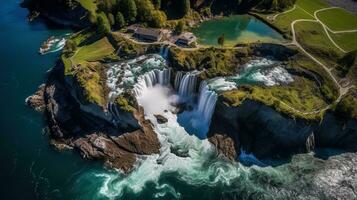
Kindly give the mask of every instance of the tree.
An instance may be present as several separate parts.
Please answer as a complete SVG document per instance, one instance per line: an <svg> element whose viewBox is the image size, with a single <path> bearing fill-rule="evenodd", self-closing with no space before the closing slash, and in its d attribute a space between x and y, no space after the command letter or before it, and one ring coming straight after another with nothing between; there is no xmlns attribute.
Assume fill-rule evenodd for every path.
<svg viewBox="0 0 357 200"><path fill-rule="evenodd" d="M109 33L110 31L110 24L108 19L104 13L100 13L97 18L97 29L98 33L105 34Z"/></svg>
<svg viewBox="0 0 357 200"><path fill-rule="evenodd" d="M100 0L97 6L99 12L103 12L108 13L113 11L116 6L117 2L116 0Z"/></svg>
<svg viewBox="0 0 357 200"><path fill-rule="evenodd" d="M136 4L134 0L122 0L122 3L121 10L125 17L127 21L132 22L134 22L136 20L137 12L137 8Z"/></svg>
<svg viewBox="0 0 357 200"><path fill-rule="evenodd" d="M152 1L154 5L155 9L159 10L161 7L161 0L152 0Z"/></svg>
<svg viewBox="0 0 357 200"><path fill-rule="evenodd" d="M137 17L139 21L144 22L151 22L152 20L153 15L155 10L154 6L150 0L136 0L137 12L141 14Z"/></svg>
<svg viewBox="0 0 357 200"><path fill-rule="evenodd" d="M182 11L183 15L185 15L189 13L190 9L190 0L182 0L183 5L182 6Z"/></svg>
<svg viewBox="0 0 357 200"><path fill-rule="evenodd" d="M152 18L150 23L152 27L154 27L159 28L164 26L167 19L166 15L163 11L155 10L152 15Z"/></svg>
<svg viewBox="0 0 357 200"><path fill-rule="evenodd" d="M181 20L180 20L175 27L175 31L174 29L175 34L179 35L180 34L183 32L185 25L183 21Z"/></svg>
<svg viewBox="0 0 357 200"><path fill-rule="evenodd" d="M111 13L108 14L108 19L111 27L115 25L115 19L113 14Z"/></svg>
<svg viewBox="0 0 357 200"><path fill-rule="evenodd" d="M224 46L225 41L225 37L223 33L222 35L218 37L217 41L220 46Z"/></svg>
<svg viewBox="0 0 357 200"><path fill-rule="evenodd" d="M120 29L124 27L125 25L125 21L123 16L121 12L118 12L116 16L116 21L115 19L117 27Z"/></svg>
<svg viewBox="0 0 357 200"><path fill-rule="evenodd" d="M279 9L279 5L278 0L272 0L271 5L271 10L275 10L274 11Z"/></svg>

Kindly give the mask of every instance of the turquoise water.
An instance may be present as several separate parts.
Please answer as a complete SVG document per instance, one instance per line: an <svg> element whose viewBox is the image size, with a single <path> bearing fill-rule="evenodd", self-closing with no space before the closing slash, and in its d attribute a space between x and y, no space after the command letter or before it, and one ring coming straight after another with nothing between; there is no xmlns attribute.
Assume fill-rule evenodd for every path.
<svg viewBox="0 0 357 200"><path fill-rule="evenodd" d="M198 26L192 30L198 38L198 43L205 45L218 45L217 40L221 35L225 35L225 46L233 46L239 43L262 42L280 42L284 41L283 37L276 31L261 21L252 16L248 15L234 15L232 16L226 17L205 21Z"/></svg>

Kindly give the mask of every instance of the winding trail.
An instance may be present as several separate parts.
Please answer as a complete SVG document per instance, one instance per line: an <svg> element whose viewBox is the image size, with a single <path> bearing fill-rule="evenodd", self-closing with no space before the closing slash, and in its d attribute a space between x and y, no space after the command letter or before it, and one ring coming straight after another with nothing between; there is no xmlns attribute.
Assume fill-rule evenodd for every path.
<svg viewBox="0 0 357 200"><path fill-rule="evenodd" d="M284 12L280 13L279 13L275 15L270 18L267 18L273 21L275 21L278 16L288 13L293 11L298 7L296 6L298 5L294 4L293 8L290 9Z"/></svg>
<svg viewBox="0 0 357 200"><path fill-rule="evenodd" d="M344 53L348 53L345 50L340 47L336 43L332 38L329 33L329 31L333 33L338 33L357 32L357 30L332 31L330 28L321 21L319 19L317 16L318 13L326 10L338 8L336 7L332 7L320 9L315 11L313 16L312 15L304 9L299 6L294 7L298 7L308 14L314 18L315 19L300 19L294 20L291 24L292 40L291 44L296 46L306 55L322 67L328 74L331 78L338 89L339 91L339 95L337 99L331 104L326 106L326 107L316 110L308 112L304 112L294 108L279 99L275 97L280 103L287 107L295 112L302 114L317 114L317 113L325 111L331 108L333 105L338 103L342 98L351 88L356 87L353 85L348 85L345 87L341 86L341 85L332 72L333 68L329 68L306 50L302 47L302 46L297 40L295 25L300 22L310 22L317 23L321 24L331 43Z"/></svg>
<svg viewBox="0 0 357 200"><path fill-rule="evenodd" d="M329 8L325 8L315 11L314 14L314 18L326 27L328 30L329 31L334 34L345 33L350 33L357 32L357 29L346 30L340 31L335 31L330 28L326 25L319 19L317 14L324 11L334 9L342 9L338 7L327 7Z"/></svg>

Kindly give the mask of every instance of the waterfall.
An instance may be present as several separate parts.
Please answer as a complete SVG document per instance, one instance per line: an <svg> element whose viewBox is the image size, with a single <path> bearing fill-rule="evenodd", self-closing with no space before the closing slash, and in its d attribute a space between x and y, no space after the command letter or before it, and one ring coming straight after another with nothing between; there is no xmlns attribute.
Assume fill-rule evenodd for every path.
<svg viewBox="0 0 357 200"><path fill-rule="evenodd" d="M183 112L178 115L178 121L181 125L181 126L185 127L186 131L195 135L201 139L207 139L207 134L209 130L210 125L212 116L214 112L217 99L217 95L215 91L210 90L209 85L205 81L201 81L198 97L198 101L193 110L188 110Z"/></svg>
<svg viewBox="0 0 357 200"><path fill-rule="evenodd" d="M180 86L180 83L183 77L183 72L179 71L178 70L175 77L174 88L177 92L178 91Z"/></svg>
<svg viewBox="0 0 357 200"><path fill-rule="evenodd" d="M197 79L197 75L196 73L192 73L188 72L190 73L186 73L182 78L180 82L179 88L178 92L180 96L185 97L191 96L195 94L196 90Z"/></svg>
<svg viewBox="0 0 357 200"><path fill-rule="evenodd" d="M134 90L135 94L138 96L146 89L152 87L156 84L159 84L165 86L169 85L170 83L171 70L170 69L166 69L160 70L155 69L155 70L150 71L139 77L136 84L135 83Z"/></svg>
<svg viewBox="0 0 357 200"><path fill-rule="evenodd" d="M160 48L160 54L162 57L166 59L168 56L170 45L162 45Z"/></svg>
<svg viewBox="0 0 357 200"><path fill-rule="evenodd" d="M205 81L202 81L200 85L200 91L198 105L197 111L204 119L208 127L209 127L213 113L215 109L215 105L217 100L217 96L216 92L210 90L209 87Z"/></svg>

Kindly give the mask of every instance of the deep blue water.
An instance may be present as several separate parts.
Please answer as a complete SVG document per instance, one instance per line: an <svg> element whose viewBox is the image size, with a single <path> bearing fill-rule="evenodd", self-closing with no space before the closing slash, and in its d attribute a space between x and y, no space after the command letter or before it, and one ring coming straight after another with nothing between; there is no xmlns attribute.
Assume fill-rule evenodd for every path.
<svg viewBox="0 0 357 200"><path fill-rule="evenodd" d="M57 197L60 198L65 196L69 197L74 174L88 168L96 167L96 163L85 161L79 158L79 156L70 152L61 153L54 150L49 146L48 137L43 134L44 122L40 114L27 107L24 103L25 98L35 92L37 88L43 81L47 70L54 66L56 60L59 54L48 54L45 56L40 56L37 52L39 47L44 40L53 35L59 35L70 32L63 29L52 29L43 22L27 23L27 10L19 7L20 0L2 0L0 3L0 58L1 62L0 67L0 90L1 94L0 101L0 174L1 184L0 189L1 199L44 199Z"/></svg>

